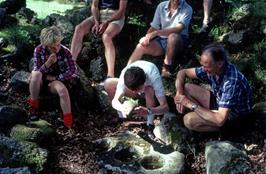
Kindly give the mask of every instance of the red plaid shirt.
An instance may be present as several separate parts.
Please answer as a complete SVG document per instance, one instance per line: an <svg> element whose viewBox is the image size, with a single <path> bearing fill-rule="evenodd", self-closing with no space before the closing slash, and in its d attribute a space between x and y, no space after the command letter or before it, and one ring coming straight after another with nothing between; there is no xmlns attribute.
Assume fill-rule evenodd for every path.
<svg viewBox="0 0 266 174"><path fill-rule="evenodd" d="M62 45L60 45L61 47L58 53L56 53L57 61L57 62L52 65L52 66L48 68L45 66L45 62L48 60L50 53L47 47L43 45L40 45L35 48L34 53L34 66L33 70L35 71L39 71L44 75L51 75L55 76L57 80L63 81L72 79L77 76L76 75L76 68L75 63L72 58L72 56L69 50L69 49Z"/></svg>

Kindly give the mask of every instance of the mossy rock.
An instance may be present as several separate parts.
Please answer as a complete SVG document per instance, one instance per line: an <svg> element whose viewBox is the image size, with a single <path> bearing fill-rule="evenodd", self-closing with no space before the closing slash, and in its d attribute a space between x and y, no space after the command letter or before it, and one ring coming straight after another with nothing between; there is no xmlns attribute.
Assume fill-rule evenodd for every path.
<svg viewBox="0 0 266 174"><path fill-rule="evenodd" d="M38 144L42 142L44 138L44 137L40 129L36 128L26 127L28 126L17 124L19 125L16 125L12 128L10 133L10 137L21 141L28 141L38 143Z"/></svg>
<svg viewBox="0 0 266 174"><path fill-rule="evenodd" d="M37 121L32 121L30 124L31 127L40 129L40 130L45 137L53 137L56 133L54 129L52 127L51 129L51 124L49 123L45 120L40 119Z"/></svg>
<svg viewBox="0 0 266 174"><path fill-rule="evenodd" d="M41 119L37 121L33 121L26 126L27 125L21 125L19 124L13 127L11 131L10 136L11 137L18 140L23 141L27 141L34 142L38 144L42 144L50 141L46 141L48 140L53 137L54 137L55 133L55 130L51 128L49 123L46 121Z"/></svg>
<svg viewBox="0 0 266 174"><path fill-rule="evenodd" d="M28 166L34 174L35 173L39 173L44 170L45 166L47 162L48 152L46 149L40 148L34 143L20 141L15 139L2 136L0 138L0 152L1 156L0 161L0 167L10 167L14 168L24 166Z"/></svg>
<svg viewBox="0 0 266 174"><path fill-rule="evenodd" d="M253 107L253 111L257 114L266 116L266 102L259 102L261 103L256 103Z"/></svg>

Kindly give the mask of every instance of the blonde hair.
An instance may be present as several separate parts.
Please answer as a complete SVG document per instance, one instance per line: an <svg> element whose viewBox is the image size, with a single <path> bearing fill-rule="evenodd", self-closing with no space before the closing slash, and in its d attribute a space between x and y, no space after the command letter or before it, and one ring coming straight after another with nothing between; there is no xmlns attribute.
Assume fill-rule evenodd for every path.
<svg viewBox="0 0 266 174"><path fill-rule="evenodd" d="M49 27L42 29L40 37L40 41L42 45L49 46L50 46L60 41L61 42L63 38L62 34L59 28L55 26L50 26L52 27Z"/></svg>

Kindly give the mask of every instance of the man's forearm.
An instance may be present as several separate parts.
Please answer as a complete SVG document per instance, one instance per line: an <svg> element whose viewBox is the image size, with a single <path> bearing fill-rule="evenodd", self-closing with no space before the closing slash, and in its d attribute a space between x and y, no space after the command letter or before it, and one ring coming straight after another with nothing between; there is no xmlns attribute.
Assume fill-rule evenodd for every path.
<svg viewBox="0 0 266 174"><path fill-rule="evenodd" d="M177 92L179 92L179 94L183 94L184 86L185 79L186 77L184 71L185 70L180 70L177 75L177 76L176 80L175 85Z"/></svg>

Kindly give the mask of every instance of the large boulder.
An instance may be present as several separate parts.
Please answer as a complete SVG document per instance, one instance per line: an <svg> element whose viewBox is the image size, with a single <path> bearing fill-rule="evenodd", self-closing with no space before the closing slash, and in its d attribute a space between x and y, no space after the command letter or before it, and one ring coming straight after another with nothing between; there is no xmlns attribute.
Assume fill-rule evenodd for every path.
<svg viewBox="0 0 266 174"><path fill-rule="evenodd" d="M234 144L228 141L218 142L220 141L214 141L207 143L205 148L206 168L207 174L234 174L238 173L245 174L254 174L251 170L250 165L247 154L244 150L244 149L243 145L239 144Z"/></svg>
<svg viewBox="0 0 266 174"><path fill-rule="evenodd" d="M195 152L195 146L194 139L188 129L183 126L182 121L177 116L172 113L165 113L163 118L158 126L155 127L154 132L155 136L166 144L171 146L176 150L186 154L188 153Z"/></svg>
<svg viewBox="0 0 266 174"><path fill-rule="evenodd" d="M24 92L29 91L29 81L30 73L25 71L18 71L12 76L11 81L12 88L16 90L17 91Z"/></svg>
<svg viewBox="0 0 266 174"><path fill-rule="evenodd" d="M27 119L27 114L25 110L21 109L20 108L15 106L3 105L4 106L0 106L0 127L12 126L18 124L24 123L26 122L28 118Z"/></svg>
<svg viewBox="0 0 266 174"><path fill-rule="evenodd" d="M161 144L154 142L150 142L144 139L137 135L133 134L129 132L125 132L113 137L109 137L97 140L94 142L97 153L100 153L98 162L106 171L104 172L113 172L133 174L137 173L154 174L179 174L184 173L185 168L184 166L185 162L184 155L181 153Z"/></svg>
<svg viewBox="0 0 266 174"><path fill-rule="evenodd" d="M27 166L35 173L39 173L44 170L46 163L47 163L48 151L44 149L38 147L36 144L28 142L24 142L20 141L10 138L2 136L0 136L0 155L1 153L0 160L0 167L10 167L14 168L23 166Z"/></svg>
<svg viewBox="0 0 266 174"><path fill-rule="evenodd" d="M11 137L18 140L23 141L27 141L34 142L40 144L44 144L50 141L55 135L55 130L51 128L51 125L46 121L41 119L37 121L33 121L26 125L19 125L21 124L16 125L11 129L10 136Z"/></svg>

